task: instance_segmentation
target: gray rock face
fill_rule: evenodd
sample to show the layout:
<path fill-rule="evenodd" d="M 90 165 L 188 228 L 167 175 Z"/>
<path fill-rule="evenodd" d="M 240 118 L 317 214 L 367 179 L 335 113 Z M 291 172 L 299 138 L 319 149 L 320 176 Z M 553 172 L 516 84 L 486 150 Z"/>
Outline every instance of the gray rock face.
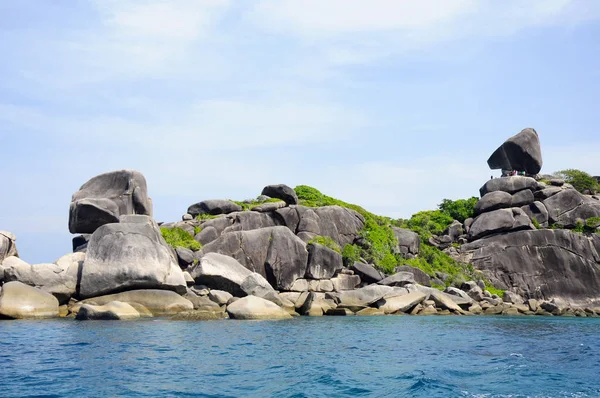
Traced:
<path fill-rule="evenodd" d="M 427 286 L 431 286 L 431 277 L 421 270 L 417 268 L 406 265 L 402 266 L 395 267 L 395 273 L 402 272 L 409 272 L 413 274 L 416 283 Z"/>
<path fill-rule="evenodd" d="M 535 219 L 543 228 L 548 226 L 549 217 L 548 212 L 546 208 L 542 202 L 536 201 L 534 203 L 521 207 L 525 214 L 533 221 Z"/>
<path fill-rule="evenodd" d="M 257 230 L 233 232 L 224 234 L 214 241 L 202 248 L 202 253 L 220 253 L 234 258 L 241 263 L 244 267 L 265 277 L 274 288 L 280 290 L 289 290 L 296 279 L 302 278 L 306 273 L 308 261 L 308 253 L 303 242 L 286 227 L 281 226 L 277 227 L 262 228 Z"/>
<path fill-rule="evenodd" d="M 494 191 L 486 194 L 479 200 L 475 206 L 475 215 L 478 215 L 482 213 L 500 209 L 504 208 L 508 208 L 512 207 L 512 196 L 510 193 L 502 191 Z"/>
<path fill-rule="evenodd" d="M 398 312 L 405 312 L 412 308 L 423 301 L 426 298 L 427 294 L 419 291 L 415 291 L 417 292 L 412 292 L 405 295 L 398 296 L 394 296 L 389 298 L 385 298 L 381 300 L 377 303 L 379 309 L 384 311 L 385 314 L 392 314 Z"/>
<path fill-rule="evenodd" d="M 12 233 L 5 231 L 0 231 L 0 265 L 4 259 L 8 257 L 14 256 L 18 257 L 18 252 L 16 248 L 16 237 Z"/>
<path fill-rule="evenodd" d="M 361 281 L 360 277 L 357 275 L 352 275 L 340 274 L 336 277 L 331 279 L 333 286 L 334 291 L 338 292 L 355 289 L 356 287 L 360 285 Z"/>
<path fill-rule="evenodd" d="M 116 301 L 114 301 L 102 306 L 98 306 L 87 304 L 82 305 L 76 317 L 77 320 L 128 320 L 141 318 L 139 312 L 133 307 L 130 304 Z"/>
<path fill-rule="evenodd" d="M 404 286 L 408 284 L 415 284 L 414 274 L 410 272 L 399 272 L 382 280 L 377 283 L 381 285 L 392 286 L 396 286 L 400 287 Z"/>
<path fill-rule="evenodd" d="M 533 231 L 519 231 L 485 238 L 462 246 L 461 251 L 465 253 L 472 253 L 472 263 L 474 267 L 483 271 L 495 286 L 506 289 L 516 286 L 522 290 L 525 298 L 545 299 L 561 298 L 574 304 L 595 302 L 600 299 L 600 244 L 600 236 L 587 237 L 583 235 L 565 230 L 535 230 Z"/>
<path fill-rule="evenodd" d="M 523 130 L 518 134 L 510 138 L 506 141 L 492 154 L 488 160 L 488 164 L 491 169 L 502 169 L 524 171 L 528 174 L 534 175 L 539 173 L 543 164 L 542 159 L 541 148 L 537 132 L 533 128 L 528 128 Z"/>
<path fill-rule="evenodd" d="M 238 212 L 242 210 L 241 206 L 229 200 L 223 200 L 217 199 L 215 200 L 208 200 L 202 201 L 192 205 L 188 208 L 187 213 L 195 217 L 199 215 L 206 214 L 213 215 L 228 214 L 234 212 Z"/>
<path fill-rule="evenodd" d="M 121 170 L 98 175 L 82 185 L 79 191 L 74 194 L 70 205 L 69 222 L 69 229 L 71 233 L 91 234 L 100 226 L 111 223 L 117 223 L 121 215 L 133 214 L 152 215 L 152 203 L 147 194 L 146 180 L 142 174 L 136 171 L 128 170 Z"/>
<path fill-rule="evenodd" d="M 474 221 L 470 228 L 468 236 L 471 241 L 490 235 L 497 233 L 509 231 L 513 231 L 525 229 L 535 229 L 530 219 L 524 211 L 519 208 L 514 208 L 510 209 L 500 209 L 479 215 Z"/>
<path fill-rule="evenodd" d="M 141 289 L 164 289 L 185 292 L 186 284 L 182 271 L 177 264 L 170 247 L 165 242 L 157 225 L 149 216 L 130 216 L 121 219 L 121 223 L 104 225 L 94 232 L 90 240 L 81 274 L 79 294 L 82 298 L 93 297 L 126 290 Z"/>
<path fill-rule="evenodd" d="M 578 221 L 594 217 L 600 217 L 600 202 L 586 196 L 573 189 L 567 189 L 543 201 L 543 203 L 548 212 L 549 222 L 552 224 L 557 223 L 566 228 L 572 228 L 576 226 Z"/>
<path fill-rule="evenodd" d="M 382 280 L 386 275 L 377 270 L 371 265 L 358 262 L 356 262 L 349 268 L 354 271 L 356 275 L 360 276 L 362 281 L 369 284 L 376 283 Z"/>
<path fill-rule="evenodd" d="M 308 245 L 308 266 L 306 272 L 306 277 L 310 279 L 329 279 L 334 276 L 335 273 L 343 268 L 343 259 L 341 254 L 323 245 L 313 243 Z"/>
<path fill-rule="evenodd" d="M 14 281 L 5 283 L 0 291 L 0 318 L 4 317 L 14 319 L 34 319 L 56 317 L 60 314 L 58 310 L 59 305 L 58 300 L 50 294 L 20 282 Z"/>
<path fill-rule="evenodd" d="M 53 295 L 58 299 L 60 304 L 66 304 L 71 296 L 75 296 L 78 278 L 85 257 L 85 253 L 73 253 L 62 257 L 53 264 L 39 264 L 31 265 L 23 261 L 16 257 L 9 257 L 2 263 L 5 270 L 5 281 L 9 282 L 14 281 L 18 281 L 30 286 L 33 286 Z"/>
<path fill-rule="evenodd" d="M 530 190 L 524 190 L 516 193 L 512 196 L 511 205 L 511 207 L 518 207 L 526 205 L 528 205 L 534 202 L 534 195 L 532 191 Z"/>
<path fill-rule="evenodd" d="M 505 192 L 511 194 L 527 189 L 534 191 L 536 190 L 539 184 L 534 178 L 521 176 L 513 176 L 509 177 L 495 178 L 487 181 L 480 189 L 480 196 L 483 198 L 487 193 L 499 191 Z"/>
<path fill-rule="evenodd" d="M 245 320 L 255 320 L 278 319 L 290 319 L 291 317 L 284 309 L 271 302 L 261 298 L 253 296 L 248 296 L 234 302 L 227 307 L 227 311 L 230 317 L 234 319 Z"/>
<path fill-rule="evenodd" d="M 247 295 L 254 295 L 272 301 L 277 304 L 281 303 L 277 293 L 264 277 L 257 273 L 250 271 L 235 259 L 231 257 L 217 253 L 207 253 L 202 256 L 198 264 L 191 267 L 190 273 L 197 283 L 213 289 L 221 290 L 227 292 L 236 297 L 243 297 Z"/>
<path fill-rule="evenodd" d="M 392 227 L 393 231 L 395 235 L 398 240 L 398 251 L 404 255 L 409 254 L 418 255 L 420 248 L 420 239 L 417 233 L 407 229 Z"/>
<path fill-rule="evenodd" d="M 197 284 L 203 285 L 212 289 L 223 290 L 237 297 L 242 297 L 246 295 L 241 286 L 245 279 L 253 273 L 235 259 L 229 256 L 217 253 L 208 253 L 203 255 L 197 265 L 192 266 L 189 270 L 190 275 L 194 278 Z"/>
<path fill-rule="evenodd" d="M 378 285 L 370 285 L 359 289 L 341 292 L 338 296 L 340 305 L 353 306 L 368 306 L 390 295 L 400 295 L 391 293 L 394 292 L 394 288 L 388 286 Z"/>
<path fill-rule="evenodd" d="M 161 316 L 174 315 L 181 312 L 194 310 L 193 303 L 172 291 L 149 289 L 143 290 L 135 290 L 109 295 L 96 297 L 77 303 L 81 305 L 87 304 L 98 305 L 102 306 L 115 301 L 128 303 L 133 306 L 138 304 L 144 307 L 154 316 Z"/>
<path fill-rule="evenodd" d="M 276 185 L 270 185 L 265 187 L 260 195 L 265 195 L 274 198 L 280 199 L 284 201 L 289 205 L 294 205 L 298 204 L 298 198 L 296 192 L 290 187 L 286 185 L 282 184 Z"/>

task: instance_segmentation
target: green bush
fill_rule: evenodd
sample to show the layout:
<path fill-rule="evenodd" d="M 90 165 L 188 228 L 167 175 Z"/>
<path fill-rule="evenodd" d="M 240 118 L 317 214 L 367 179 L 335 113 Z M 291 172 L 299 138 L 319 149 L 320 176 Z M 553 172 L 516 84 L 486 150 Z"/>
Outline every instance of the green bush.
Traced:
<path fill-rule="evenodd" d="M 160 228 L 162 235 L 166 242 L 174 248 L 178 247 L 182 247 L 195 251 L 201 250 L 202 246 L 199 242 L 195 241 L 193 236 L 186 231 L 180 228 Z"/>
<path fill-rule="evenodd" d="M 341 254 L 341 250 L 339 246 L 333 239 L 329 237 L 321 236 L 317 235 L 306 244 L 318 244 L 329 248 Z"/>
<path fill-rule="evenodd" d="M 351 249 L 346 249 L 348 255 L 352 254 L 353 259 L 361 257 L 374 264 L 386 272 L 392 272 L 395 267 L 398 263 L 400 258 L 394 254 L 398 245 L 398 241 L 391 227 L 392 221 L 390 218 L 378 216 L 370 212 L 359 206 L 348 203 L 323 194 L 316 189 L 305 185 L 301 185 L 294 188 L 299 199 L 299 204 L 308 207 L 319 207 L 336 205 L 354 210 L 363 216 L 365 220 L 365 225 L 360 234 L 368 243 L 367 247 L 361 247 L 355 246 Z M 358 255 L 354 252 L 358 249 Z"/>
<path fill-rule="evenodd" d="M 484 281 L 486 289 L 484 290 L 488 290 L 492 295 L 495 294 L 499 296 L 500 298 L 504 298 L 504 296 L 505 290 L 498 289 L 493 286 L 489 281 Z"/>
<path fill-rule="evenodd" d="M 345 245 L 342 251 L 343 260 L 345 265 L 351 265 L 356 262 L 360 260 L 360 251 L 359 247 L 353 244 L 348 244 L 346 245 Z"/>
<path fill-rule="evenodd" d="M 461 199 L 453 201 L 448 199 L 443 199 L 442 203 L 438 205 L 439 209 L 454 219 L 462 223 L 467 219 L 473 217 L 475 213 L 474 209 L 479 199 L 476 197 L 472 197 L 468 199 Z"/>
<path fill-rule="evenodd" d="M 242 207 L 242 211 L 247 211 L 251 210 L 255 207 L 259 206 L 263 204 L 268 203 L 283 202 L 283 200 L 275 198 L 271 198 L 264 201 L 259 201 L 255 199 L 250 201 L 231 201 L 241 207 Z"/>
<path fill-rule="evenodd" d="M 558 176 L 563 179 L 568 183 L 572 185 L 577 190 L 582 193 L 588 190 L 595 194 L 599 191 L 600 185 L 596 179 L 587 173 L 583 171 L 575 169 L 567 169 L 554 173 Z"/>
<path fill-rule="evenodd" d="M 541 227 L 538 221 L 536 220 L 538 219 L 533 218 L 532 221 L 532 223 L 536 229 L 541 229 Z"/>
<path fill-rule="evenodd" d="M 201 221 L 205 221 L 219 217 L 218 215 L 211 215 L 207 213 L 203 214 L 201 214 L 195 217 L 196 220 Z"/>
<path fill-rule="evenodd" d="M 401 225 L 402 228 L 406 228 L 416 232 L 426 241 L 433 235 L 441 235 L 454 220 L 450 215 L 440 210 L 434 210 L 432 211 L 422 211 L 415 214 L 408 220 L 404 220 Z"/>

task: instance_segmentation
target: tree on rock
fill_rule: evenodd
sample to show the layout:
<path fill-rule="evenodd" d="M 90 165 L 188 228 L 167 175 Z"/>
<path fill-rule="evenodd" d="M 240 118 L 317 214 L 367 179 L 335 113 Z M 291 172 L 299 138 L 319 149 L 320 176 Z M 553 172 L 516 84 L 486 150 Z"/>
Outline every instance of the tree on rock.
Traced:
<path fill-rule="evenodd" d="M 582 193 L 596 194 L 600 187 L 600 185 L 596 179 L 589 174 L 583 171 L 575 169 L 567 169 L 554 173 L 558 176 L 563 179 L 568 183 L 572 185 L 578 191 Z"/>

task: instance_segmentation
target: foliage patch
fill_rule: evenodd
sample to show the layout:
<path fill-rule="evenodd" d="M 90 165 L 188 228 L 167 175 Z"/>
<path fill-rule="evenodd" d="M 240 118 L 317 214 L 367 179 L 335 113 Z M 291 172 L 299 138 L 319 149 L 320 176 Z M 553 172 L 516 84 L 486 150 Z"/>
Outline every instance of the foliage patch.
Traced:
<path fill-rule="evenodd" d="M 341 254 L 341 250 L 339 246 L 332 238 L 318 235 L 312 239 L 306 244 L 318 244 L 324 246 L 337 252 Z"/>
<path fill-rule="evenodd" d="M 195 251 L 201 250 L 202 246 L 199 242 L 195 241 L 193 236 L 186 231 L 180 228 L 160 228 L 162 235 L 166 242 L 174 248 L 182 247 Z"/>

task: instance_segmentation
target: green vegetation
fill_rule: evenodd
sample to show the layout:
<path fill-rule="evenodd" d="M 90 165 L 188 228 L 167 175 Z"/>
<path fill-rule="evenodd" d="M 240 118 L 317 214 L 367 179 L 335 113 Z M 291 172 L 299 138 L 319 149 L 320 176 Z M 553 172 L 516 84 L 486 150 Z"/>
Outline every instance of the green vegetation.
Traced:
<path fill-rule="evenodd" d="M 247 211 L 251 210 L 255 207 L 268 203 L 284 202 L 280 199 L 275 198 L 271 198 L 265 201 L 259 201 L 255 199 L 254 199 L 250 201 L 231 201 L 242 207 L 242 211 Z"/>
<path fill-rule="evenodd" d="M 400 227 L 412 230 L 418 233 L 422 240 L 426 241 L 434 235 L 441 235 L 449 225 L 453 222 L 453 218 L 448 214 L 440 210 L 434 210 L 430 211 L 422 211 L 415 214 L 408 220 L 404 220 L 400 223 Z"/>
<path fill-rule="evenodd" d="M 485 285 L 486 289 L 484 290 L 488 290 L 492 295 L 495 294 L 499 296 L 500 298 L 504 298 L 504 295 L 505 291 L 500 289 L 495 288 L 489 281 L 485 281 Z"/>
<path fill-rule="evenodd" d="M 343 248 L 342 252 L 343 260 L 345 265 L 350 265 L 360 260 L 360 248 L 357 246 L 353 244 L 348 244 Z"/>
<path fill-rule="evenodd" d="M 202 230 L 202 228 L 198 226 L 195 226 L 194 229 L 194 235 L 195 235 L 199 234 Z"/>
<path fill-rule="evenodd" d="M 332 238 L 318 235 L 312 239 L 306 244 L 318 244 L 329 248 L 341 254 L 341 250 L 339 246 Z"/>
<path fill-rule="evenodd" d="M 357 259 L 361 257 L 381 268 L 385 272 L 391 273 L 401 260 L 400 256 L 395 254 L 398 243 L 397 239 L 391 227 L 392 221 L 390 218 L 378 216 L 357 205 L 350 204 L 323 194 L 316 189 L 305 185 L 295 187 L 296 193 L 299 199 L 299 204 L 308 207 L 319 207 L 336 205 L 348 208 L 354 210 L 363 216 L 365 220 L 365 225 L 360 234 L 369 244 L 364 247 L 344 248 L 348 259 L 351 257 Z"/>
<path fill-rule="evenodd" d="M 479 199 L 476 197 L 472 197 L 468 199 L 461 199 L 454 201 L 447 199 L 443 199 L 442 203 L 438 206 L 440 210 L 444 213 L 448 215 L 455 220 L 457 220 L 462 223 L 467 219 L 473 217 L 475 213 L 474 209 Z"/>
<path fill-rule="evenodd" d="M 201 221 L 205 221 L 219 217 L 220 216 L 215 215 L 211 215 L 206 213 L 205 214 L 201 214 L 195 217 L 196 220 Z"/>
<path fill-rule="evenodd" d="M 578 221 L 575 228 L 572 229 L 572 231 L 577 232 L 589 234 L 598 232 L 597 228 L 600 226 L 600 217 L 592 217 L 582 221 Z"/>
<path fill-rule="evenodd" d="M 550 180 L 546 179 L 541 179 L 538 181 L 547 185 L 551 185 Z"/>
<path fill-rule="evenodd" d="M 532 221 L 532 223 L 536 229 L 541 229 L 541 227 L 538 221 L 536 220 L 538 219 L 533 218 Z"/>
<path fill-rule="evenodd" d="M 472 216 L 477 199 L 473 198 L 464 200 L 452 201 L 445 199 L 438 210 L 419 212 L 408 220 L 393 220 L 387 217 L 376 216 L 359 206 L 347 203 L 323 194 L 318 189 L 302 185 L 295 188 L 300 204 L 309 207 L 316 207 L 336 205 L 352 209 L 356 211 L 364 217 L 365 225 L 359 236 L 364 238 L 365 244 L 345 245 L 342 252 L 345 264 L 350 264 L 362 258 L 374 264 L 386 273 L 392 273 L 396 266 L 406 264 L 420 269 L 434 278 L 437 271 L 449 275 L 445 285 L 466 280 L 481 279 L 482 275 L 474 270 L 471 264 L 463 264 L 455 260 L 445 253 L 427 242 L 432 235 L 440 235 L 456 219 L 465 219 Z M 393 231 L 392 226 L 410 229 L 418 233 L 421 241 L 419 256 L 413 259 L 404 259 L 400 254 L 396 254 L 398 242 Z M 446 286 L 434 286 L 442 289 Z M 498 289 L 494 292 L 503 292 Z"/>
<path fill-rule="evenodd" d="M 162 235 L 166 242 L 174 248 L 178 247 L 182 247 L 195 251 L 199 251 L 202 247 L 200 243 L 194 240 L 194 237 L 186 231 L 180 228 L 160 228 Z"/>
<path fill-rule="evenodd" d="M 577 190 L 582 193 L 589 190 L 592 194 L 596 194 L 600 188 L 600 185 L 596 179 L 587 173 L 583 171 L 575 169 L 567 169 L 554 173 L 558 176 L 563 179 L 568 183 L 572 185 Z"/>

